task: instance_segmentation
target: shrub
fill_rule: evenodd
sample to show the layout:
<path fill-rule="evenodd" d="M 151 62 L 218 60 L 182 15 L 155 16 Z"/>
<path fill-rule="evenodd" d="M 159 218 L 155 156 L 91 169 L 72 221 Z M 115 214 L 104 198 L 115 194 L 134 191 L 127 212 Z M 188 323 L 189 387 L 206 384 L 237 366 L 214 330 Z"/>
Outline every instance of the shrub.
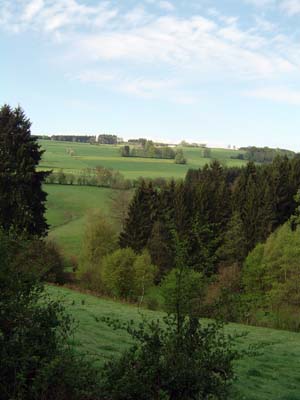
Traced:
<path fill-rule="evenodd" d="M 184 156 L 182 149 L 178 149 L 180 150 L 177 150 L 175 158 L 175 163 L 178 164 L 185 164 L 187 163 L 187 159 Z"/>
<path fill-rule="evenodd" d="M 294 308 L 299 308 L 300 300 L 299 271 L 300 241 L 299 228 L 291 230 L 290 222 L 287 222 L 271 235 L 268 239 L 265 244 L 259 244 L 255 248 L 248 256 L 245 262 L 243 270 L 243 281 L 245 292 L 244 298 L 250 306 L 251 319 L 255 320 L 261 312 L 270 316 L 269 323 L 273 326 L 285 328 L 291 326 L 289 314 L 294 313 Z M 284 321 L 284 315 L 286 315 L 286 324 Z"/>
<path fill-rule="evenodd" d="M 101 277 L 101 270 L 102 262 L 105 256 L 113 252 L 117 247 L 117 236 L 114 228 L 103 215 L 92 213 L 88 218 L 80 256 L 79 265 L 77 276 L 82 284 L 89 289 L 98 291 L 102 291 L 103 287 Z"/>
<path fill-rule="evenodd" d="M 11 262 L 15 267 L 23 272 L 31 272 L 37 275 L 40 280 L 57 284 L 63 284 L 67 281 L 66 266 L 66 262 L 58 245 L 54 242 L 37 239 L 27 240 L 11 240 L 10 245 L 13 249 L 13 258 Z"/>
<path fill-rule="evenodd" d="M 142 400 L 165 399 L 173 400 L 212 399 L 228 399 L 229 391 L 234 376 L 233 361 L 242 356 L 234 348 L 234 339 L 226 337 L 220 324 L 215 323 L 203 325 L 196 319 L 187 317 L 179 327 L 175 317 L 167 317 L 162 324 L 158 321 L 148 323 L 144 321 L 138 329 L 127 327 L 129 332 L 136 341 L 135 345 L 128 351 L 123 354 L 119 360 L 114 360 L 106 364 L 103 377 L 104 381 L 103 385 L 104 399 L 109 400 L 118 400 L 137 399 Z"/>
<path fill-rule="evenodd" d="M 206 285 L 205 280 L 202 274 L 186 267 L 185 270 L 179 268 L 175 268 L 166 276 L 161 285 L 161 290 L 164 301 L 164 307 L 167 312 L 172 313 L 179 312 L 183 315 L 197 315 L 199 316 L 206 291 Z"/>
<path fill-rule="evenodd" d="M 206 312 L 209 317 L 220 318 L 224 321 L 236 322 L 243 319 L 245 311 L 241 296 L 242 291 L 241 272 L 240 267 L 236 264 L 231 266 L 221 267 L 213 282 L 209 285 L 206 298 L 205 297 Z"/>
<path fill-rule="evenodd" d="M 76 400 L 101 399 L 98 382 L 99 374 L 88 361 L 79 358 L 68 344 L 68 339 L 71 332 L 72 320 L 65 312 L 61 303 L 48 298 L 36 274 L 31 271 L 27 271 L 14 260 L 15 249 L 22 247 L 20 242 L 0 234 L 0 379 L 0 391 L 2 400 L 39 400 L 65 400 L 72 399 Z"/>
<path fill-rule="evenodd" d="M 109 255 L 103 260 L 102 269 L 102 276 L 103 282 L 108 294 L 123 299 L 131 301 L 136 301 L 139 297 L 143 297 L 148 288 L 152 286 L 157 270 L 157 268 L 151 264 L 151 259 L 148 252 L 144 252 L 140 255 L 136 255 L 131 248 L 127 248 L 123 249 L 120 249 Z"/>

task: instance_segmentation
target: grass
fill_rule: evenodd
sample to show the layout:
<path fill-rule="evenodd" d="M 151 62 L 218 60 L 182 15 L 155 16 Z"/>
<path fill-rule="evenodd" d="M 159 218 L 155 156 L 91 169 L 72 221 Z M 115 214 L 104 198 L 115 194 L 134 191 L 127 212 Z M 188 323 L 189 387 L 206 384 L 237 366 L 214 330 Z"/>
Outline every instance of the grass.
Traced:
<path fill-rule="evenodd" d="M 201 148 L 184 148 L 184 153 L 188 161 L 187 165 L 176 165 L 173 160 L 165 160 L 141 158 L 124 158 L 119 155 L 119 146 L 105 145 L 94 145 L 78 143 L 49 141 L 41 139 L 40 143 L 45 151 L 40 167 L 44 169 L 52 169 L 56 171 L 61 168 L 68 172 L 76 174 L 80 170 L 87 168 L 91 168 L 102 165 L 101 166 L 118 170 L 127 178 L 132 179 L 136 179 L 140 177 L 151 178 L 163 177 L 168 178 L 184 178 L 188 169 L 192 168 L 196 169 L 210 162 L 212 160 L 203 157 Z M 241 160 L 234 160 L 229 157 L 238 153 L 234 150 L 220 149 L 212 149 L 212 159 L 217 159 L 229 166 L 240 166 L 246 163 Z M 76 155 L 73 156 L 67 154 L 67 149 L 72 149 Z"/>
<path fill-rule="evenodd" d="M 111 189 L 83 186 L 45 185 L 44 188 L 48 194 L 46 218 L 50 226 L 49 238 L 56 240 L 67 255 L 78 255 L 81 247 L 81 243 L 84 233 L 84 229 L 88 214 L 94 211 L 100 211 L 105 214 L 109 214 L 109 206 Z"/>
<path fill-rule="evenodd" d="M 251 327 L 235 324 L 231 324 L 226 327 L 228 333 L 248 331 L 248 335 L 241 341 L 241 346 L 257 343 L 270 343 L 263 351 L 263 355 L 253 358 L 248 358 L 241 361 L 236 365 L 238 378 L 234 385 L 231 398 L 233 400 L 300 400 L 300 375 L 299 370 L 300 348 L 300 334 L 263 328 Z M 49 287 L 49 291 L 52 297 L 58 298 L 65 303 L 67 309 L 79 323 L 75 335 L 75 346 L 79 349 L 92 355 L 102 363 L 114 356 L 117 356 L 129 346 L 131 341 L 129 336 L 124 331 L 114 331 L 106 325 L 100 321 L 101 317 L 107 316 L 125 321 L 133 320 L 138 322 L 141 318 L 136 307 L 75 292 L 69 289 L 53 287 Z M 160 318 L 162 313 L 145 310 L 143 314 L 149 319 Z"/>

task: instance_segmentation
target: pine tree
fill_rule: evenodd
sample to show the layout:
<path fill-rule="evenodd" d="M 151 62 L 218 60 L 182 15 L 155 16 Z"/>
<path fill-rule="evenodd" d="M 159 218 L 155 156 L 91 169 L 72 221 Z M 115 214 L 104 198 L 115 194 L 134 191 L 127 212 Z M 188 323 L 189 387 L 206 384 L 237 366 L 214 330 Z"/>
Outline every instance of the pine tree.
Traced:
<path fill-rule="evenodd" d="M 146 246 L 151 234 L 154 222 L 155 222 L 157 214 L 157 193 L 153 188 L 152 184 L 147 185 L 143 179 L 141 183 L 137 189 L 130 205 L 128 215 L 126 219 L 124 230 L 120 234 L 119 242 L 121 247 L 124 248 L 130 247 L 137 253 L 141 252 Z"/>
<path fill-rule="evenodd" d="M 175 250 L 174 243 L 175 221 L 175 201 L 176 185 L 173 179 L 168 186 L 162 190 L 159 196 L 158 210 L 157 215 L 157 220 L 154 224 L 149 241 L 148 242 L 147 247 L 151 256 L 152 263 L 159 268 L 158 280 L 160 280 L 170 269 L 174 267 Z"/>
<path fill-rule="evenodd" d="M 273 169 L 272 180 L 276 205 L 276 227 L 281 225 L 289 219 L 293 212 L 295 207 L 294 198 L 297 189 L 293 188 L 291 180 L 292 175 L 291 166 L 289 161 L 287 157 L 279 157 L 279 156 L 274 159 L 273 165 Z"/>
<path fill-rule="evenodd" d="M 29 236 L 42 236 L 46 235 L 48 228 L 44 215 L 45 209 L 46 194 L 42 189 L 42 185 L 48 174 L 47 172 L 37 172 L 36 169 L 41 159 L 43 152 L 37 142 L 37 139 L 31 136 L 31 122 L 20 107 L 13 109 L 9 105 L 4 105 L 0 110 L 0 227 L 6 231 L 12 231 L 18 234 L 23 234 Z"/>
<path fill-rule="evenodd" d="M 218 256 L 223 264 L 230 266 L 236 264 L 241 265 L 247 254 L 246 245 L 246 240 L 244 232 L 244 228 L 242 220 L 238 212 L 234 212 L 228 224 L 224 239 L 223 245 L 218 249 Z"/>
<path fill-rule="evenodd" d="M 151 257 L 151 262 L 158 267 L 158 271 L 157 280 L 160 281 L 174 266 L 175 249 L 174 248 L 174 241 L 172 233 L 165 221 L 158 220 L 154 223 L 150 238 L 147 244 L 147 248 Z"/>

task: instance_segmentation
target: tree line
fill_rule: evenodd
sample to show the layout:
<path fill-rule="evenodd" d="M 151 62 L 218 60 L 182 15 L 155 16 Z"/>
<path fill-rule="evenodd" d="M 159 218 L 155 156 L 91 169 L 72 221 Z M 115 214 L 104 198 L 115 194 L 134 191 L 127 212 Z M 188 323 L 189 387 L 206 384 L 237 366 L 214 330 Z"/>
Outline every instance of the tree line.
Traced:
<path fill-rule="evenodd" d="M 231 157 L 233 159 L 238 159 L 252 161 L 258 163 L 270 163 L 278 156 L 286 156 L 289 158 L 293 158 L 296 153 L 290 150 L 280 149 L 274 149 L 267 147 L 262 147 L 264 148 L 252 146 L 250 147 L 242 147 L 238 149 L 244 152 Z"/>
<path fill-rule="evenodd" d="M 257 166 L 250 161 L 244 168 L 233 168 L 223 167 L 217 160 L 197 170 L 189 170 L 184 181 L 178 182 L 173 181 L 161 190 L 154 189 L 152 184 L 142 183 L 133 197 L 125 227 L 120 236 L 120 247 L 130 247 L 139 252 L 146 248 L 149 250 L 153 263 L 158 266 L 162 276 L 172 267 L 175 255 L 174 248 L 174 233 L 187 244 L 188 266 L 208 276 L 214 274 L 220 264 L 230 264 L 237 261 L 241 262 L 257 243 L 265 241 L 271 232 L 288 220 L 296 209 L 294 197 L 300 184 L 300 162 L 298 158 L 290 159 L 278 156 L 271 165 Z"/>

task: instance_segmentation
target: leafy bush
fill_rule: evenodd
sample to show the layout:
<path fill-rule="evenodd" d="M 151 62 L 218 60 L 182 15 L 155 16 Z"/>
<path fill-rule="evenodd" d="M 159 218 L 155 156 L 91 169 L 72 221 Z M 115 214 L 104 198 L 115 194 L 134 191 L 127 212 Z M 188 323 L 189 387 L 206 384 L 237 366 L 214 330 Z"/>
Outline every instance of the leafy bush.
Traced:
<path fill-rule="evenodd" d="M 79 262 L 79 267 L 77 273 L 78 278 L 83 285 L 89 289 L 101 292 L 103 289 L 101 270 L 102 262 L 105 256 L 117 249 L 117 236 L 114 228 L 103 215 L 92 213 L 88 218 Z"/>
<path fill-rule="evenodd" d="M 236 322 L 241 320 L 244 316 L 245 311 L 244 308 L 244 304 L 241 297 L 242 290 L 241 273 L 240 267 L 236 264 L 234 265 L 220 268 L 215 278 L 208 288 L 205 300 L 206 310 L 207 316 L 215 318 L 221 318 L 221 320 L 229 322 Z"/>
<path fill-rule="evenodd" d="M 230 386 L 234 377 L 233 362 L 242 355 L 234 349 L 234 339 L 226 337 L 220 324 L 214 323 L 203 326 L 198 319 L 186 318 L 179 327 L 176 317 L 168 317 L 161 324 L 159 321 L 143 322 L 137 330 L 131 326 L 127 327 L 128 331 L 136 341 L 135 345 L 118 360 L 114 360 L 106 364 L 103 377 L 104 381 L 103 385 L 104 399 L 109 400 L 123 400 L 136 399 L 143 400 L 164 399 L 168 400 L 217 399 L 228 399 Z"/>
<path fill-rule="evenodd" d="M 102 266 L 102 277 L 104 285 L 108 293 L 116 297 L 131 301 L 136 301 L 139 297 L 143 297 L 148 288 L 152 286 L 157 270 L 157 268 L 151 264 L 151 259 L 148 252 L 144 252 L 140 255 L 138 255 L 130 248 L 126 248 L 124 249 L 120 249 L 105 257 Z"/>
<path fill-rule="evenodd" d="M 61 284 L 66 283 L 68 276 L 66 272 L 66 262 L 59 247 L 55 242 L 36 239 L 28 240 L 27 238 L 22 240 L 10 240 L 11 253 L 13 256 L 10 263 L 21 272 L 31 272 L 37 275 L 39 279 L 50 283 Z"/>
<path fill-rule="evenodd" d="M 30 271 L 26 271 L 14 261 L 14 250 L 21 247 L 19 242 L 6 237 L 0 233 L 0 379 L 0 391 L 2 400 L 66 400 L 71 399 L 78 400 L 99 399 L 98 371 L 92 367 L 90 363 L 78 357 L 68 344 L 68 338 L 71 333 L 72 320 L 65 312 L 60 302 L 54 301 L 47 297 L 37 275 Z"/>
<path fill-rule="evenodd" d="M 202 274 L 191 269 L 187 268 L 183 270 L 179 268 L 175 268 L 166 276 L 161 285 L 161 290 L 164 301 L 164 307 L 167 312 L 172 313 L 179 312 L 183 315 L 199 315 L 206 291 L 206 285 L 205 280 Z"/>
<path fill-rule="evenodd" d="M 259 244 L 248 256 L 245 262 L 243 270 L 243 281 L 245 292 L 244 298 L 250 306 L 250 310 L 252 321 L 256 322 L 256 315 L 259 311 L 263 311 L 270 316 L 269 320 L 269 324 L 276 327 L 285 328 L 291 325 L 289 321 L 289 315 L 294 312 L 294 308 L 299 308 L 300 302 L 300 292 L 299 279 L 300 267 L 299 263 L 300 255 L 300 228 L 296 226 L 296 230 L 291 230 L 290 222 L 287 222 L 270 236 L 265 244 Z M 286 322 L 284 322 L 284 314 L 286 317 Z"/>
<path fill-rule="evenodd" d="M 187 159 L 184 156 L 182 149 L 178 149 L 176 152 L 175 159 L 175 163 L 178 164 L 185 164 L 187 163 Z"/>

